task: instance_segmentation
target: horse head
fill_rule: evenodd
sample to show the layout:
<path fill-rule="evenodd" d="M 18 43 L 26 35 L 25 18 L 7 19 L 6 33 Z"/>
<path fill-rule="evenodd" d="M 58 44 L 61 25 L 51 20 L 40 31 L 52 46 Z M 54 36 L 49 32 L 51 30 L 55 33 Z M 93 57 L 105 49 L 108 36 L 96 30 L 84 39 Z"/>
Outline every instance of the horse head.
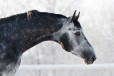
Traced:
<path fill-rule="evenodd" d="M 65 20 L 63 20 L 63 24 L 61 29 L 54 34 L 54 38 L 56 41 L 57 42 L 62 45 L 63 49 L 67 51 L 67 52 L 71 52 L 71 53 L 80 57 L 84 59 L 85 61 L 85 63 L 90 64 L 92 64 L 96 59 L 96 58 L 93 47 L 91 45 L 88 41 L 84 35 L 81 25 L 78 20 L 80 13 L 80 11 L 76 17 L 75 15 L 76 11 L 75 11 L 72 17 L 70 17 Z"/>

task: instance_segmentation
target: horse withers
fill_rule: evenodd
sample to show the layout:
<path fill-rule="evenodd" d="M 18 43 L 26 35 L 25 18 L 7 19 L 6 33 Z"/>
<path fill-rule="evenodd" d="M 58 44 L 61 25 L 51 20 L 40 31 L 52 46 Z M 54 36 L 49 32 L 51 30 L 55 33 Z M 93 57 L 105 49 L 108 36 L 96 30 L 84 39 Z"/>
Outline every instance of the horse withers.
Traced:
<path fill-rule="evenodd" d="M 95 61 L 96 57 L 94 51 L 92 47 L 84 35 L 83 32 L 82 28 L 78 20 L 80 13 L 76 16 L 75 17 L 76 10 L 74 13 L 72 17 L 67 17 L 60 14 L 56 14 L 44 12 L 39 12 L 35 10 L 33 10 L 28 12 L 19 14 L 9 17 L 0 19 L 0 76 L 13 76 L 15 72 L 21 61 L 21 57 L 24 52 L 35 45 L 39 43 L 47 40 L 51 40 L 55 41 L 60 44 L 63 48 L 65 50 L 84 59 L 87 64 L 91 64 Z"/>

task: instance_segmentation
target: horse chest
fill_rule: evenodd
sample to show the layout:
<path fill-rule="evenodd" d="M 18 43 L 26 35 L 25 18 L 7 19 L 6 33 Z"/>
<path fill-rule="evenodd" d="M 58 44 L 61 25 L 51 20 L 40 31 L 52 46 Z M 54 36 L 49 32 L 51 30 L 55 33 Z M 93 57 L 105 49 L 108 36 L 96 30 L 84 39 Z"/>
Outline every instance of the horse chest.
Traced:
<path fill-rule="evenodd" d="M 16 71 L 16 70 L 19 66 L 21 60 L 19 55 L 13 55 L 15 54 L 13 49 L 9 48 L 7 48 L 9 47 L 4 45 L 6 44 L 1 43 L 0 46 L 0 76 L 14 76 L 14 74 Z"/>
<path fill-rule="evenodd" d="M 0 63 L 1 65 L 0 66 L 4 67 L 1 69 L 0 68 L 1 73 L 0 71 L 0 76 L 14 76 L 14 75 L 20 64 L 21 60 L 20 57 L 17 62 L 12 62 L 9 64 L 7 65 L 5 62 L 4 64 Z M 6 65 L 5 66 L 5 64 L 6 64 Z M 3 68 L 4 68 L 4 69 L 3 70 Z"/>

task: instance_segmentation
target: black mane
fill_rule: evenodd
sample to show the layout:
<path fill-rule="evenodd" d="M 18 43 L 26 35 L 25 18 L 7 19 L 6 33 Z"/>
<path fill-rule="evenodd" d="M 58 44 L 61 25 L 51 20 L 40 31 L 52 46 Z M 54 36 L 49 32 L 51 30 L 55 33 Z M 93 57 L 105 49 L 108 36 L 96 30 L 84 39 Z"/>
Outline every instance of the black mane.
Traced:
<path fill-rule="evenodd" d="M 44 17 L 57 19 L 60 18 L 67 18 L 67 17 L 60 14 L 49 13 L 45 12 L 40 12 L 36 10 L 30 10 L 32 11 L 28 11 L 32 13 L 32 17 L 38 17 L 39 16 Z M 5 18 L 1 18 L 0 20 L 0 24 L 5 23 L 13 22 L 22 20 L 26 18 L 27 20 L 27 12 L 23 13 L 10 16 Z"/>

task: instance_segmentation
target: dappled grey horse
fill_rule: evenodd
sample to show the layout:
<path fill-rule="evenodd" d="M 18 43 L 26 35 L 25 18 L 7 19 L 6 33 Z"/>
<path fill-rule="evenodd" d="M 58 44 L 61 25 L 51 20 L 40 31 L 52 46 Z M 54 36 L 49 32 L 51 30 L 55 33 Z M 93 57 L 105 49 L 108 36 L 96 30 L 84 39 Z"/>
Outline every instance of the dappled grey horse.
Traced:
<path fill-rule="evenodd" d="M 93 49 L 89 42 L 87 40 L 83 33 L 82 27 L 78 21 L 78 20 L 80 13 L 76 16 L 75 17 L 76 10 L 74 13 L 72 17 L 68 17 L 58 14 L 49 13 L 45 12 L 39 12 L 35 10 L 33 10 L 28 12 L 20 14 L 5 18 L 0 19 L 0 76 L 13 76 L 21 61 L 21 57 L 24 52 L 35 45 L 43 41 L 50 40 L 56 41 L 58 43 L 68 52 L 70 52 L 84 59 L 87 64 L 91 64 L 95 61 L 96 57 Z"/>

